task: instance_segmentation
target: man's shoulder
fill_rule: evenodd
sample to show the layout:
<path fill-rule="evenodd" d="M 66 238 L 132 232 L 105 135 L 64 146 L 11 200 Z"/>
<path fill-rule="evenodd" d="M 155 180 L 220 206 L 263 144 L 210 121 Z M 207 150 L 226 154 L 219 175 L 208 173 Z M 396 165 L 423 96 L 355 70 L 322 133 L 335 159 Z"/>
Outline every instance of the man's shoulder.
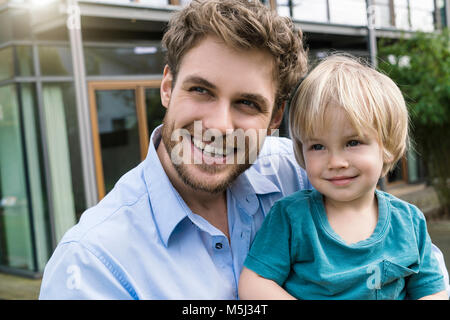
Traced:
<path fill-rule="evenodd" d="M 60 243 L 78 241 L 85 242 L 94 236 L 96 237 L 101 236 L 105 241 L 111 237 L 116 238 L 124 236 L 123 231 L 127 229 L 124 226 L 137 223 L 136 219 L 142 219 L 142 212 L 146 212 L 147 219 L 151 220 L 149 216 L 150 212 L 150 207 L 148 201 L 148 195 L 143 180 L 139 177 L 140 173 L 139 168 L 135 168 L 121 177 L 114 187 L 99 203 L 85 211 L 81 216 L 80 220 L 77 224 L 67 231 Z"/>
<path fill-rule="evenodd" d="M 293 155 L 293 148 L 292 141 L 288 138 L 283 137 L 267 136 L 265 139 L 263 146 L 259 154 L 258 158 L 265 157 L 285 155 Z"/>
<path fill-rule="evenodd" d="M 245 171 L 247 176 L 257 193 L 268 193 L 266 191 L 270 189 L 267 185 L 275 185 L 277 190 L 284 196 L 292 193 L 298 190 L 309 188 L 311 187 L 307 178 L 306 172 L 300 167 L 296 161 L 294 154 L 291 140 L 286 138 L 274 137 L 268 136 L 265 141 L 263 147 L 258 156 L 258 157 L 249 170 Z"/>

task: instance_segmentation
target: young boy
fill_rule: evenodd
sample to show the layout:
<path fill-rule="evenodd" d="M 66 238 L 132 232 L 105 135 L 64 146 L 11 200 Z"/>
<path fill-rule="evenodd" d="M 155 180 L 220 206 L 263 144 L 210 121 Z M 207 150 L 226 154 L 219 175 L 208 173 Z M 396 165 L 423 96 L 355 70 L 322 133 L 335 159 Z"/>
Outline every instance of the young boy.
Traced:
<path fill-rule="evenodd" d="M 293 97 L 289 117 L 289 128 L 297 161 L 307 171 L 308 177 L 315 190 L 303 190 L 277 201 L 266 218 L 253 243 L 240 278 L 239 294 L 242 299 L 448 299 L 437 261 L 431 251 L 431 245 L 423 213 L 414 206 L 376 189 L 377 181 L 388 172 L 404 154 L 408 139 L 408 114 L 401 92 L 391 79 L 349 57 L 336 55 L 324 60 L 305 78 Z"/>

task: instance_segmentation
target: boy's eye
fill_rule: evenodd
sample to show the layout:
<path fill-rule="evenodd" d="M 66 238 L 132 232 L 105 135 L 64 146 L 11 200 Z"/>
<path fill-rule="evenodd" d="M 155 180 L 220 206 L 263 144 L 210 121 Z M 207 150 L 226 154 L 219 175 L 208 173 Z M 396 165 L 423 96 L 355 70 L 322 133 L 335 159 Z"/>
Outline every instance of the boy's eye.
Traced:
<path fill-rule="evenodd" d="M 361 144 L 360 143 L 358 140 L 352 140 L 348 142 L 347 145 L 347 146 L 351 147 L 355 147 Z"/>
<path fill-rule="evenodd" d="M 324 148 L 324 146 L 320 144 L 313 144 L 311 147 L 311 149 L 316 151 L 323 150 Z"/>

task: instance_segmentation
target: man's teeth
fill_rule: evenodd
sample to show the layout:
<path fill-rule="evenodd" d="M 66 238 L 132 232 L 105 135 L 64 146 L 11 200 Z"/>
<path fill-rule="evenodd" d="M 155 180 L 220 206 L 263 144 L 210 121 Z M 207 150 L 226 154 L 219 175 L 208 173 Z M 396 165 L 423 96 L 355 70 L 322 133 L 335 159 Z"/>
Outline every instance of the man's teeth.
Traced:
<path fill-rule="evenodd" d="M 232 148 L 227 148 L 225 153 L 223 149 L 224 148 L 217 148 L 213 146 L 210 144 L 205 144 L 203 141 L 192 138 L 194 139 L 192 139 L 194 146 L 203 151 L 206 155 L 211 156 L 226 156 L 229 154 L 235 150 Z"/>

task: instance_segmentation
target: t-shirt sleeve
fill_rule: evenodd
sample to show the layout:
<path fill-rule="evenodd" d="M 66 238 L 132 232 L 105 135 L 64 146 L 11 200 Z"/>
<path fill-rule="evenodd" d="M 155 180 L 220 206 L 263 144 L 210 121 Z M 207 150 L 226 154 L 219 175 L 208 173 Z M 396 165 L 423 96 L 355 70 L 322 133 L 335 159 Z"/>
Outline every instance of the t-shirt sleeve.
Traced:
<path fill-rule="evenodd" d="M 291 227 L 288 215 L 277 201 L 268 214 L 256 235 L 248 255 L 245 261 L 244 266 L 263 277 L 274 281 L 281 286 L 289 275 L 291 263 Z"/>
<path fill-rule="evenodd" d="M 441 291 L 445 290 L 444 278 L 440 270 L 439 264 L 435 256 L 432 251 L 432 245 L 430 237 L 427 231 L 426 221 L 422 212 L 412 205 L 413 220 L 419 252 L 419 271 L 411 276 L 407 281 L 407 294 L 410 299 L 418 299 L 425 296 L 437 293 Z"/>

